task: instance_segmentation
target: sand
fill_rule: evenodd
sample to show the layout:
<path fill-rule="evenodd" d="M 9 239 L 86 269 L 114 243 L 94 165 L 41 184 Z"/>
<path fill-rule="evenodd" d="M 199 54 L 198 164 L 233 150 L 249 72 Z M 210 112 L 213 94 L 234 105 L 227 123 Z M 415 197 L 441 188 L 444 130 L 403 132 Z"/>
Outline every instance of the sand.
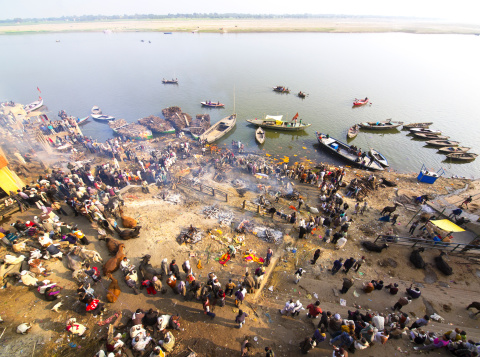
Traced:
<path fill-rule="evenodd" d="M 92 31 L 96 32 L 108 30 L 115 32 L 134 31 L 187 32 L 295 32 L 365 33 L 384 32 L 396 32 L 434 34 L 480 34 L 480 25 L 474 25 L 399 18 L 360 18 L 334 17 L 332 18 L 293 19 L 292 18 L 280 19 L 183 19 L 185 18 L 162 20 L 128 20 L 85 22 L 31 23 L 0 26 L 0 34 L 31 33 L 60 32 L 71 32 Z"/>

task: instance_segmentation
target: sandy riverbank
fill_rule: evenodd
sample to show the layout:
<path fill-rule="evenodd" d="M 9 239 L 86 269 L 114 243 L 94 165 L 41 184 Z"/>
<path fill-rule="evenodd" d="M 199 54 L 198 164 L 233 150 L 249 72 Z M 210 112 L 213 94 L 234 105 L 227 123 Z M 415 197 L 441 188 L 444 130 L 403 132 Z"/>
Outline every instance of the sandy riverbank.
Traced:
<path fill-rule="evenodd" d="M 363 33 L 396 32 L 427 34 L 480 34 L 480 25 L 475 25 L 440 22 L 426 20 L 410 19 L 363 18 L 335 17 L 331 18 L 295 19 L 290 18 L 282 19 L 184 19 L 185 18 L 162 20 L 129 20 L 88 22 L 36 23 L 6 25 L 0 26 L 0 34 L 38 33 L 53 32 L 72 32 L 91 31 L 95 32 L 109 30 L 116 32 L 135 31 L 184 32 L 275 32 L 318 32 L 341 33 Z"/>

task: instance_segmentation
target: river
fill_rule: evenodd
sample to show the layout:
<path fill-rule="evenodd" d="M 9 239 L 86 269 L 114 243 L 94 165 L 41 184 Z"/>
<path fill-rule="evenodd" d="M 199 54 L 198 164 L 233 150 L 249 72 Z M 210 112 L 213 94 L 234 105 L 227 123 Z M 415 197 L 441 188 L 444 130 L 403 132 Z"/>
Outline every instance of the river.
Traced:
<path fill-rule="evenodd" d="M 296 33 L 261 33 L 223 34 L 126 32 L 108 33 L 78 33 L 5 35 L 0 37 L 2 72 L 0 86 L 0 99 L 26 103 L 36 100 L 38 87 L 51 118 L 55 118 L 60 109 L 79 117 L 88 115 L 93 104 L 100 106 L 104 113 L 133 122 L 147 115 L 160 115 L 163 108 L 176 105 L 191 115 L 209 113 L 213 123 L 235 111 L 238 116 L 236 129 L 218 144 L 229 145 L 232 140 L 241 140 L 248 150 L 261 150 L 275 157 L 289 156 L 291 161 L 302 158 L 340 163 L 316 145 L 315 130 L 345 141 L 348 128 L 355 123 L 388 119 L 409 122 L 433 121 L 431 127 L 470 148 L 471 152 L 480 153 L 480 107 L 478 103 L 480 76 L 480 37 L 471 35 L 425 35 L 398 33 L 360 34 Z M 445 161 L 445 157 L 419 140 L 413 140 L 405 130 L 385 133 L 362 132 L 350 143 L 364 149 L 374 147 L 388 158 L 392 169 L 402 172 L 418 172 L 423 164 L 435 171 L 443 167 L 448 176 L 480 177 L 480 159 L 473 162 L 460 164 Z M 254 139 L 254 130 L 244 119 L 283 114 L 285 119 L 290 119 L 298 112 L 304 123 L 313 123 L 305 132 L 296 134 L 268 131 L 266 142 L 260 149 Z M 102 140 L 109 138 L 113 133 L 106 124 L 91 121 L 81 128 L 86 135 Z M 226 104 L 224 109 L 203 109 L 199 103 L 204 100 L 219 101 Z M 373 104 L 358 108 L 352 108 L 353 99 L 368 96 Z M 284 85 L 291 89 L 291 94 L 279 94 L 272 91 L 272 86 Z M 163 85 L 161 79 L 178 77 L 179 85 Z M 309 94 L 304 100 L 297 97 L 298 90 Z"/>

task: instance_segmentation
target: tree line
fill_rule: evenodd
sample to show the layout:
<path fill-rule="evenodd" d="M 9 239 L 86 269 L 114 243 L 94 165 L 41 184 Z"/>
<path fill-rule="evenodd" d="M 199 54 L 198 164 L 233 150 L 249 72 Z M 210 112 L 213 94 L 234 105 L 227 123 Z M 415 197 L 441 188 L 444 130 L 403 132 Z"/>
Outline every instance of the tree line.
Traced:
<path fill-rule="evenodd" d="M 7 24 L 24 23 L 39 22 L 37 23 L 52 22 L 88 22 L 99 21 L 122 20 L 137 20 L 160 19 L 181 19 L 179 18 L 194 19 L 202 18 L 219 19 L 231 18 L 234 19 L 268 19 L 291 18 L 297 19 L 316 18 L 371 18 L 371 16 L 331 15 L 299 14 L 286 14 L 282 15 L 274 14 L 260 14 L 216 13 L 198 13 L 184 14 L 179 13 L 175 14 L 158 15 L 156 14 L 113 15 L 109 16 L 103 15 L 61 16 L 63 17 L 31 18 L 19 18 L 0 20 L 0 23 Z"/>

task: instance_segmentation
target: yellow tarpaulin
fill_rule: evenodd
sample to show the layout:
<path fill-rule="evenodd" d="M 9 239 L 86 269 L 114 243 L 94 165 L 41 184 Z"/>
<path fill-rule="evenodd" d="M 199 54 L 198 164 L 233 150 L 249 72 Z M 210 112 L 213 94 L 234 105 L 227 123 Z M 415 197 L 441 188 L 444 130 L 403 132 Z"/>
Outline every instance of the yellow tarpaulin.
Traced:
<path fill-rule="evenodd" d="M 444 220 L 435 220 L 429 221 L 439 228 L 447 232 L 462 232 L 465 230 L 463 229 L 454 223 L 447 219 L 442 219 Z"/>
<path fill-rule="evenodd" d="M 9 167 L 4 167 L 0 169 L 0 187 L 9 195 L 11 190 L 12 191 L 16 193 L 17 190 L 22 188 L 23 187 L 23 183 L 14 172 L 12 172 L 7 168 Z"/>

